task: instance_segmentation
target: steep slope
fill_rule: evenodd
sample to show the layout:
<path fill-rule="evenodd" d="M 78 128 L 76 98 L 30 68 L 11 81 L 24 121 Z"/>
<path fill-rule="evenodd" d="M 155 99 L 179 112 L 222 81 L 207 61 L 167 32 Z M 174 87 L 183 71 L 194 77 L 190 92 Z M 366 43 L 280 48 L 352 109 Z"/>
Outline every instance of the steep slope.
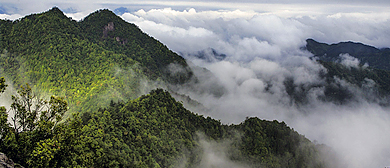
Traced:
<path fill-rule="evenodd" d="M 108 107 L 94 111 L 83 113 L 80 118 L 78 114 L 60 123 L 63 113 L 66 109 L 66 103 L 60 98 L 52 97 L 48 104 L 52 111 L 39 113 L 25 113 L 24 108 L 31 108 L 27 105 L 20 105 L 15 113 L 24 115 L 16 115 L 17 120 L 24 118 L 34 118 L 38 115 L 40 119 L 23 121 L 27 128 L 20 132 L 20 127 L 7 123 L 7 111 L 4 107 L 0 107 L 0 153 L 3 152 L 17 162 L 27 167 L 216 167 L 236 166 L 241 165 L 248 167 L 330 167 L 324 158 L 325 154 L 333 154 L 326 146 L 313 144 L 307 139 L 290 128 L 283 122 L 261 120 L 257 118 L 248 118 L 242 123 L 238 125 L 224 125 L 219 121 L 193 113 L 184 108 L 182 104 L 176 101 L 168 92 L 161 89 L 156 89 L 145 95 L 125 103 L 112 101 Z M 28 88 L 18 93 L 28 101 L 35 100 L 32 90 Z M 329 158 L 331 162 L 337 161 L 334 156 Z M 55 119 L 46 115 L 55 113 Z M 4 84 L 4 79 L 0 78 L 0 83 Z M 1 93 L 4 89 L 5 85 L 1 85 Z"/>
<path fill-rule="evenodd" d="M 164 45 L 141 31 L 136 25 L 126 22 L 109 10 L 99 10 L 89 15 L 81 22 L 81 26 L 86 34 L 86 37 L 92 41 L 97 42 L 103 42 L 106 49 L 109 49 L 119 54 L 124 54 L 137 61 L 147 68 L 147 72 L 151 77 L 156 78 L 163 75 L 163 79 L 175 83 L 182 83 L 192 76 L 192 72 L 187 68 L 188 66 L 184 59 L 171 51 Z M 182 68 L 184 72 L 180 73 L 172 74 L 168 66 L 173 63 L 174 63 Z"/>
<path fill-rule="evenodd" d="M 145 34 L 133 24 L 127 23 L 108 10 L 100 10 L 88 16 L 81 22 L 77 22 L 65 16 L 62 11 L 55 7 L 48 11 L 38 14 L 32 14 L 16 21 L 1 20 L 0 31 L 1 42 L 0 47 L 2 53 L 0 59 L 0 75 L 5 76 L 17 86 L 27 82 L 32 84 L 36 90 L 41 90 L 40 94 L 54 94 L 65 97 L 70 104 L 72 109 L 79 108 L 83 111 L 96 109 L 97 107 L 107 105 L 110 99 L 123 100 L 134 98 L 142 94 L 141 82 L 149 79 L 171 83 L 182 83 L 188 81 L 192 74 L 184 59 L 171 51 L 161 43 Z M 112 29 L 106 26 L 112 24 Z"/>
<path fill-rule="evenodd" d="M 98 166 L 106 165 L 125 167 L 169 167 L 181 165 L 185 167 L 210 166 L 213 165 L 202 165 L 205 153 L 207 150 L 202 141 L 213 143 L 227 141 L 232 141 L 225 144 L 227 158 L 226 162 L 241 163 L 253 167 L 265 166 L 270 167 L 326 167 L 325 161 L 320 158 L 321 154 L 319 147 L 313 144 L 307 139 L 289 128 L 282 122 L 261 120 L 257 118 L 250 118 L 238 125 L 223 125 L 219 121 L 201 116 L 188 111 L 167 92 L 160 89 L 152 91 L 148 94 L 126 103 L 111 103 L 110 107 L 91 113 L 84 113 L 82 117 L 84 126 L 83 130 L 87 138 L 95 141 L 104 153 L 100 156 L 94 156 L 95 161 L 91 163 Z M 102 130 L 102 134 L 90 134 L 98 128 Z M 84 152 L 94 155 L 93 151 L 98 149 L 90 148 Z"/>

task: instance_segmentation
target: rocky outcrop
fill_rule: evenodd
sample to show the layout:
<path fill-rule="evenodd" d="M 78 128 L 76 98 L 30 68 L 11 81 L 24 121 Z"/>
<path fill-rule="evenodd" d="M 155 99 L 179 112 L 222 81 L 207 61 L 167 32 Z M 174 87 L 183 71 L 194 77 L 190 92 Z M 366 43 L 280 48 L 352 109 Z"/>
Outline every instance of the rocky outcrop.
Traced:
<path fill-rule="evenodd" d="M 14 168 L 15 165 L 13 161 L 7 157 L 4 153 L 0 153 L 0 168 Z"/>
<path fill-rule="evenodd" d="M 0 168 L 24 168 L 18 164 L 15 163 L 11 160 L 13 159 L 8 158 L 5 154 L 0 152 Z"/>
<path fill-rule="evenodd" d="M 114 23 L 113 22 L 109 22 L 105 27 L 104 25 L 103 33 L 103 37 L 106 38 L 108 34 L 109 31 L 114 31 Z"/>
<path fill-rule="evenodd" d="M 114 31 L 115 29 L 114 24 L 113 22 L 109 22 L 108 24 L 104 26 L 103 31 L 103 38 L 107 38 L 108 36 L 108 32 L 110 31 Z M 118 37 L 113 38 L 118 42 L 118 43 L 123 45 L 127 43 L 128 41 L 129 40 Z"/>

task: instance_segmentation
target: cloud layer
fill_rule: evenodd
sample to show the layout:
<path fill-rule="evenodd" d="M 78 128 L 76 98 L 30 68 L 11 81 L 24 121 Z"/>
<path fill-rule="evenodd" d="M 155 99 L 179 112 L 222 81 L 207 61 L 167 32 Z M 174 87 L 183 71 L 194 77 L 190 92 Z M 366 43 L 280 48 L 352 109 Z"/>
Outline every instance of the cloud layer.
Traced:
<path fill-rule="evenodd" d="M 324 88 L 310 86 L 321 86 L 325 81 L 319 74 L 326 73 L 326 69 L 311 59 L 311 54 L 301 50 L 307 38 L 312 38 L 322 42 L 333 43 L 343 41 L 362 42 L 379 48 L 386 47 L 390 44 L 390 13 L 340 13 L 285 17 L 280 15 L 267 13 L 249 12 L 238 10 L 216 11 L 198 11 L 191 9 L 180 11 L 167 8 L 165 9 L 141 10 L 121 15 L 125 20 L 137 24 L 141 29 L 164 43 L 171 49 L 181 54 L 196 65 L 207 68 L 215 77 L 202 79 L 202 83 L 195 86 L 201 90 L 215 90 L 216 86 L 223 88 L 223 94 L 210 94 L 192 89 L 184 88 L 180 92 L 190 95 L 194 99 L 202 103 L 208 110 L 199 112 L 221 120 L 226 123 L 239 123 L 249 116 L 256 116 L 264 119 L 284 121 L 300 133 L 311 139 L 331 146 L 349 167 L 383 167 L 389 165 L 390 149 L 389 133 L 390 125 L 390 118 L 389 109 L 368 101 L 364 98 L 369 93 L 343 80 L 335 78 L 335 84 L 348 88 L 350 92 L 354 94 L 355 100 L 342 106 L 329 102 L 323 102 L 320 98 L 324 96 Z M 298 107 L 288 94 L 288 89 L 284 83 L 291 80 L 293 86 L 301 86 L 293 88 L 295 92 L 305 92 L 307 96 L 307 104 Z M 209 59 L 205 61 L 192 56 L 204 49 L 214 48 L 218 53 L 227 54 L 225 60 Z M 340 63 L 352 67 L 357 66 L 360 62 L 352 56 L 344 53 L 340 58 Z M 372 80 L 366 79 L 368 88 L 374 85 Z"/>
<path fill-rule="evenodd" d="M 390 150 L 390 121 L 389 109 L 364 100 L 365 92 L 341 79 L 335 79 L 336 84 L 348 87 L 357 97 L 357 101 L 344 105 L 338 105 L 322 101 L 318 98 L 324 95 L 324 87 L 309 88 L 313 85 L 320 85 L 325 82 L 318 74 L 326 71 L 323 67 L 310 59 L 311 54 L 301 50 L 308 37 L 322 42 L 333 43 L 343 41 L 351 41 L 360 42 L 378 47 L 390 47 L 390 12 L 386 11 L 389 5 L 387 1 L 376 1 L 366 6 L 362 1 L 355 4 L 347 3 L 339 4 L 335 1 L 323 6 L 317 1 L 298 1 L 286 4 L 281 0 L 271 4 L 248 0 L 241 3 L 234 3 L 228 0 L 207 2 L 179 1 L 134 1 L 130 4 L 122 1 L 111 1 L 107 3 L 100 1 L 93 3 L 87 1 L 62 3 L 55 1 L 46 1 L 38 6 L 18 1 L 3 2 L 9 10 L 8 14 L 1 14 L 0 18 L 15 19 L 30 12 L 40 12 L 57 5 L 74 19 L 80 19 L 97 8 L 115 8 L 121 6 L 131 6 L 131 13 L 123 13 L 122 18 L 139 26 L 142 30 L 161 41 L 174 51 L 180 53 L 197 66 L 204 67 L 211 71 L 212 76 L 199 71 L 197 75 L 202 76 L 200 84 L 196 85 L 198 90 L 182 88 L 181 92 L 202 103 L 209 110 L 197 112 L 219 119 L 225 123 L 239 123 L 249 116 L 255 116 L 264 119 L 284 121 L 300 133 L 311 139 L 331 146 L 350 167 L 380 167 L 389 166 Z M 288 95 L 285 81 L 290 79 L 293 85 L 303 86 L 295 90 L 307 88 L 308 102 L 305 106 L 297 106 Z M 219 53 L 228 55 L 224 60 L 204 61 L 192 56 L 198 52 L 212 47 Z M 350 55 L 342 55 L 341 63 L 350 66 L 354 66 L 359 62 Z M 367 87 L 371 87 L 373 80 L 367 79 Z M 174 8 L 161 8 L 170 5 Z M 193 5 L 196 9 L 186 8 Z"/>

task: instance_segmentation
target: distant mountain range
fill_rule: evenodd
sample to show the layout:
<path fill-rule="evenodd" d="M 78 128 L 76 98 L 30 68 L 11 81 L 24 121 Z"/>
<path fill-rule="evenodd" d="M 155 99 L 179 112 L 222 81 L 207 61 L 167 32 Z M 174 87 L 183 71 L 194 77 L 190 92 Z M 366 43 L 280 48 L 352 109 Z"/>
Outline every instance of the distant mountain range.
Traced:
<path fill-rule="evenodd" d="M 389 99 L 390 91 L 390 49 L 386 48 L 379 49 L 365 44 L 352 42 L 342 42 L 335 44 L 327 44 L 318 42 L 312 39 L 307 39 L 307 44 L 304 49 L 306 49 L 311 52 L 318 61 L 320 63 L 327 69 L 327 73 L 324 73 L 324 77 L 326 78 L 328 83 L 334 81 L 336 77 L 347 81 L 348 82 L 364 91 L 371 90 L 364 94 L 369 101 L 374 99 L 383 105 L 390 105 Z M 326 91 L 326 97 L 343 102 L 352 99 L 354 94 L 347 88 L 337 87 L 333 86 Z M 347 67 L 341 63 L 342 61 L 342 54 L 347 54 L 359 60 L 360 64 L 358 67 Z M 373 88 L 366 88 L 369 81 L 373 81 Z M 364 66 L 368 64 L 368 67 Z"/>
<path fill-rule="evenodd" d="M 307 45 L 301 49 L 311 52 L 313 55 L 312 59 L 322 65 L 326 70 L 317 74 L 326 82 L 313 84 L 307 83 L 298 85 L 294 83 L 294 78 L 287 78 L 284 82 L 285 89 L 291 99 L 292 103 L 299 105 L 305 104 L 309 102 L 308 94 L 313 89 L 320 88 L 324 88 L 324 95 L 317 98 L 323 101 L 339 104 L 344 104 L 353 101 L 358 101 L 362 95 L 356 95 L 353 86 L 363 92 L 363 99 L 369 101 L 373 101 L 386 106 L 390 105 L 389 99 L 390 91 L 390 49 L 386 48 L 380 49 L 360 43 L 350 42 L 342 42 L 335 44 L 327 44 L 318 42 L 312 39 L 307 39 Z M 224 60 L 228 56 L 210 48 L 194 54 L 181 54 L 187 57 L 194 57 L 204 60 L 208 62 L 212 62 Z M 353 66 L 343 64 L 344 54 L 348 54 L 351 59 L 355 59 L 359 65 Z M 351 85 L 341 85 L 338 80 L 344 80 Z"/>
<path fill-rule="evenodd" d="M 354 57 L 358 59 L 362 65 L 367 64 L 372 68 L 386 70 L 390 70 L 390 48 L 385 48 L 379 49 L 372 46 L 366 45 L 361 43 L 349 42 L 342 42 L 335 44 L 331 44 L 321 43 L 316 41 L 312 39 L 306 39 L 307 44 L 305 48 L 312 53 L 321 60 L 329 62 L 334 62 L 340 59 L 340 54 L 344 54 L 348 53 L 349 55 Z"/>

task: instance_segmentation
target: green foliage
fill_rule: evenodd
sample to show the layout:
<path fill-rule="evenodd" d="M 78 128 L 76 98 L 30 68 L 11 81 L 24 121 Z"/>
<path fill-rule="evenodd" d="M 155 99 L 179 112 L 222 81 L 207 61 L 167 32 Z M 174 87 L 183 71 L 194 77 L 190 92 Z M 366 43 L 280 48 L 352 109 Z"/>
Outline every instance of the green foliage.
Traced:
<path fill-rule="evenodd" d="M 0 150 L 5 152 L 9 156 L 14 159 L 14 161 L 23 165 L 28 165 L 33 166 L 35 161 L 42 162 L 35 166 L 41 167 L 53 158 L 52 154 L 57 150 L 47 148 L 52 146 L 57 141 L 54 139 L 54 130 L 59 122 L 61 121 L 63 116 L 67 109 L 67 103 L 61 98 L 52 96 L 49 102 L 38 98 L 33 94 L 29 84 L 25 87 L 21 87 L 17 96 L 12 96 L 12 103 L 9 112 L 6 112 L 5 108 L 1 106 L 0 115 L 0 126 L 1 130 L 0 139 Z M 10 125 L 7 121 L 8 113 L 12 114 Z M 40 158 L 39 160 L 30 158 L 31 156 Z"/>
<path fill-rule="evenodd" d="M 122 167 L 173 167 L 179 155 L 185 151 L 194 147 L 195 143 L 191 137 L 197 130 L 201 130 L 208 126 L 214 122 L 206 122 L 206 119 L 190 112 L 172 98 L 168 92 L 159 89 L 153 91 L 148 95 L 142 96 L 125 104 L 112 102 L 110 106 L 106 109 L 101 109 L 94 113 L 87 113 L 83 114 L 82 118 L 85 125 L 82 131 L 86 133 L 87 144 L 89 151 L 95 160 L 93 163 L 105 167 L 115 166 Z M 98 153 L 93 151 L 104 151 L 104 153 Z M 221 126 L 219 122 L 216 122 L 217 126 Z M 212 133 L 221 131 L 213 130 Z M 90 134 L 94 132 L 98 134 Z"/>
<path fill-rule="evenodd" d="M 41 131 L 45 132 L 52 129 L 58 122 L 62 120 L 62 116 L 64 115 L 67 110 L 67 102 L 63 100 L 63 98 L 51 96 L 50 101 L 47 101 L 40 99 L 32 93 L 31 87 L 27 83 L 26 87 L 21 86 L 21 90 L 18 91 L 18 96 L 12 96 L 11 111 L 13 115 L 12 120 L 14 132 L 26 132 Z"/>
<path fill-rule="evenodd" d="M 164 45 L 155 39 L 142 32 L 136 25 L 126 22 L 112 12 L 106 9 L 104 10 L 99 10 L 89 15 L 80 23 L 88 39 L 95 42 L 103 42 L 105 48 L 120 54 L 128 55 L 131 59 L 138 61 L 143 67 L 146 67 L 145 71 L 147 75 L 153 79 L 155 79 L 161 76 L 163 79 L 173 83 L 182 83 L 187 81 L 192 76 L 192 72 L 188 67 L 186 61 L 181 57 L 171 51 Z M 174 62 L 184 70 L 181 73 L 173 75 L 168 66 Z M 111 29 L 107 28 L 111 26 Z M 126 62 L 122 62 L 122 64 Z"/>
<path fill-rule="evenodd" d="M 1 140 L 0 151 L 4 151 L 9 157 L 13 158 L 16 162 L 29 167 L 175 167 L 182 163 L 185 157 L 184 167 L 196 167 L 202 160 L 202 147 L 198 140 L 198 132 L 202 132 L 209 141 L 222 141 L 227 140 L 231 141 L 227 155 L 232 161 L 246 163 L 254 167 L 264 166 L 271 167 L 327 167 L 320 158 L 321 154 L 311 142 L 288 127 L 285 123 L 267 121 L 256 118 L 250 118 L 238 125 L 226 126 L 216 120 L 193 113 L 187 110 L 166 91 L 159 89 L 153 90 L 148 94 L 126 103 L 111 101 L 110 105 L 106 108 L 84 113 L 80 116 L 76 113 L 65 121 L 61 122 L 63 114 L 67 109 L 67 104 L 62 98 L 52 97 L 50 101 L 39 99 L 33 94 L 31 89 L 28 85 L 20 89 L 18 96 L 13 96 L 13 103 L 10 108 L 15 114 L 10 124 L 7 123 L 7 114 L 5 110 L 0 111 Z"/>
<path fill-rule="evenodd" d="M 201 153 L 202 148 L 198 140 L 197 132 L 204 133 L 207 140 L 219 142 L 227 139 L 232 141 L 228 156 L 233 161 L 249 163 L 255 167 L 263 166 L 272 167 L 325 167 L 318 158 L 319 150 L 305 138 L 289 128 L 283 123 L 266 121 L 255 118 L 251 118 L 238 125 L 227 126 L 214 119 L 195 114 L 185 109 L 181 103 L 175 101 L 167 91 L 156 89 L 145 95 L 133 100 L 128 100 L 138 97 L 141 82 L 145 77 L 174 84 L 186 82 L 193 76 L 184 59 L 171 51 L 167 47 L 145 34 L 133 24 L 127 23 L 108 10 L 98 10 L 79 22 L 67 17 L 56 7 L 46 12 L 30 15 L 16 21 L 0 20 L 0 48 L 2 52 L 0 58 L 0 73 L 8 76 L 14 86 L 28 82 L 33 85 L 21 87 L 17 95 L 12 97 L 13 102 L 8 113 L 4 107 L 0 107 L 0 151 L 4 152 L 15 161 L 27 167 L 175 167 L 185 160 L 184 167 L 197 167 L 202 158 Z M 58 95 L 62 97 L 51 96 L 49 101 L 39 98 L 35 93 L 42 95 Z M 65 113 L 69 108 L 75 113 L 63 121 Z M 0 93 L 6 87 L 4 79 L 0 77 Z M 7 123 L 7 119 L 10 112 L 14 114 Z"/>
<path fill-rule="evenodd" d="M 5 81 L 4 77 L 1 77 L 0 80 L 0 93 L 3 93 L 5 89 L 7 86 L 5 83 Z"/>
<path fill-rule="evenodd" d="M 64 97 L 69 104 L 71 112 L 96 110 L 109 104 L 109 99 L 120 100 L 134 99 L 141 94 L 141 81 L 149 78 L 158 81 L 177 83 L 188 81 L 192 74 L 184 59 L 171 51 L 164 45 L 144 33 L 134 25 L 126 22 L 108 10 L 100 10 L 86 17 L 83 21 L 77 22 L 66 16 L 56 7 L 46 12 L 30 15 L 16 21 L 1 20 L 0 31 L 1 42 L 0 47 L 1 54 L 0 59 L 0 74 L 7 76 L 16 87 L 26 83 L 31 83 L 33 89 L 42 95 L 56 95 Z M 181 66 L 184 72 L 172 74 L 167 66 L 174 62 Z M 108 37 L 104 36 L 103 27 L 112 22 L 115 30 L 108 32 Z M 123 40 L 118 41 L 116 37 Z"/>
<path fill-rule="evenodd" d="M 229 159 L 239 162 L 248 163 L 254 167 L 264 166 L 271 167 L 326 167 L 316 146 L 307 139 L 292 130 L 283 123 L 266 121 L 251 117 L 239 125 L 226 126 L 213 119 L 195 114 L 185 109 L 181 103 L 175 101 L 168 92 L 158 89 L 152 91 L 148 94 L 126 103 L 111 103 L 109 107 L 92 113 L 86 113 L 82 115 L 84 138 L 87 146 L 85 152 L 94 159 L 93 166 L 110 167 L 176 167 L 180 162 L 179 158 L 187 158 L 186 167 L 196 167 L 201 161 L 201 147 L 198 140 L 197 132 L 203 132 L 210 140 L 221 141 L 228 139 L 232 141 L 228 153 Z M 243 135 L 237 138 L 237 132 Z"/>
<path fill-rule="evenodd" d="M 233 127 L 244 133 L 242 137 L 242 142 L 237 145 L 241 150 L 242 154 L 248 158 L 247 162 L 251 162 L 253 167 L 259 167 L 263 166 L 268 167 L 297 167 L 301 168 L 306 167 L 326 167 L 324 160 L 321 157 L 318 147 L 313 144 L 307 139 L 295 131 L 290 129 L 284 122 L 259 120 L 258 118 L 248 118 L 242 123 Z M 243 156 L 235 156 L 239 158 Z"/>
<path fill-rule="evenodd" d="M 3 107 L 4 106 L 0 107 L 0 136 L 4 135 L 4 133 L 8 131 L 9 127 L 9 124 L 7 123 L 8 119 L 8 115 L 5 108 Z M 1 77 L 0 80 L 0 93 L 3 93 L 5 89 L 8 86 L 5 84 L 5 80 L 4 77 Z M 0 146 L 1 148 L 1 144 Z"/>

